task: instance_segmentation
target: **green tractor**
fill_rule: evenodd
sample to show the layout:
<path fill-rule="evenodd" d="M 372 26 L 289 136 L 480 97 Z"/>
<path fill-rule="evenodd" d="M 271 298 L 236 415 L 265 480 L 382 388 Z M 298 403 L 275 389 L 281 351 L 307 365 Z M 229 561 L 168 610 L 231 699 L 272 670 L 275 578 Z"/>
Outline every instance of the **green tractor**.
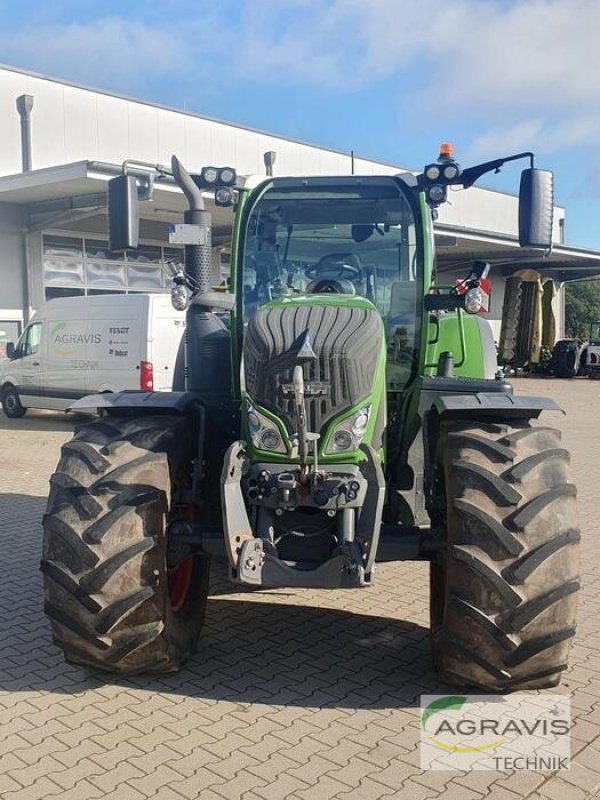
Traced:
<path fill-rule="evenodd" d="M 463 169 L 446 150 L 419 175 L 237 178 L 233 170 L 208 167 L 192 177 L 174 157 L 170 174 L 187 197 L 185 267 L 174 277 L 173 305 L 186 309 L 186 331 L 171 393 L 126 392 L 85 398 L 72 409 L 98 411 L 99 419 L 81 426 L 64 448 L 52 484 L 44 521 L 43 559 L 45 609 L 57 644 L 71 663 L 120 673 L 161 672 L 180 669 L 197 647 L 206 609 L 211 556 L 225 558 L 232 584 L 261 589 L 276 587 L 365 590 L 376 580 L 378 562 L 429 560 L 433 664 L 444 682 L 498 692 L 557 685 L 565 666 L 575 623 L 579 584 L 576 492 L 558 430 L 531 422 L 556 403 L 544 398 L 516 397 L 497 369 L 492 331 L 480 314 L 486 264 L 477 261 L 457 289 L 435 282 L 433 220 L 451 185 L 468 188 L 482 175 L 521 157 L 531 160 L 521 177 L 519 216 L 520 245 L 549 249 L 552 229 L 552 173 L 536 169 L 531 152 Z M 211 288 L 211 217 L 203 202 L 209 189 L 220 206 L 234 205 L 231 285 L 221 292 Z M 115 250 L 136 246 L 136 177 L 122 175 L 109 185 L 109 233 Z"/>

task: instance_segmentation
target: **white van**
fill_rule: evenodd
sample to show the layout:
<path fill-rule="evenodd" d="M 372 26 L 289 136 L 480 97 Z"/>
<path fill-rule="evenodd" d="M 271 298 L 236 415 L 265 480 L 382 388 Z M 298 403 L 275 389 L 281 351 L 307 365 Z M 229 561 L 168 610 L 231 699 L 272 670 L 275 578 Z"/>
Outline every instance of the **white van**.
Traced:
<path fill-rule="evenodd" d="M 92 393 L 113 392 L 128 389 L 167 391 L 171 389 L 177 352 L 185 326 L 185 313 L 173 309 L 168 295 L 150 294 L 131 294 L 62 298 L 49 301 L 33 317 L 16 344 L 7 344 L 7 359 L 0 362 L 0 396 L 4 413 L 10 417 L 21 417 L 28 408 L 65 410 L 77 399 Z"/>

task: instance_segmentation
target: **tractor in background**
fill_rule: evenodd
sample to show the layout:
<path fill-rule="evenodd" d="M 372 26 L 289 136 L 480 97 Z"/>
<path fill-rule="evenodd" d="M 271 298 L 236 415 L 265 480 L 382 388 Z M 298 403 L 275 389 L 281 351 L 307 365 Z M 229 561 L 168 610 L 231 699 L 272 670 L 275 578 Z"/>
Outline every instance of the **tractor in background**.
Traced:
<path fill-rule="evenodd" d="M 208 600 L 210 557 L 226 557 L 231 583 L 261 589 L 276 587 L 369 590 L 381 561 L 426 560 L 430 562 L 431 642 L 434 665 L 443 681 L 498 692 L 557 685 L 566 664 L 575 626 L 579 579 L 576 492 L 558 430 L 535 422 L 541 412 L 558 408 L 551 399 L 516 396 L 497 368 L 491 328 L 480 315 L 485 264 L 468 268 L 462 287 L 440 285 L 435 278 L 433 220 L 451 186 L 470 187 L 482 176 L 518 159 L 529 159 L 520 184 L 519 231 L 521 246 L 549 249 L 552 239 L 552 174 L 535 168 L 533 153 L 523 153 L 463 169 L 447 146 L 420 174 L 239 178 L 232 169 L 209 167 L 192 176 L 175 157 L 170 172 L 187 199 L 185 268 L 175 276 L 172 303 L 187 310 L 186 332 L 173 393 L 129 392 L 84 398 L 72 408 L 97 412 L 101 417 L 78 428 L 51 478 L 43 541 L 44 602 L 55 642 L 71 663 L 126 674 L 177 670 L 195 653 Z M 203 200 L 209 191 L 219 206 L 233 205 L 232 279 L 225 292 L 211 287 L 211 216 Z M 109 186 L 110 239 L 115 250 L 137 245 L 137 190 L 135 178 L 124 173 Z"/>
<path fill-rule="evenodd" d="M 592 379 L 600 378 L 600 321 L 595 321 L 590 324 L 590 333 L 589 340 L 584 346 L 581 357 L 581 372 Z"/>

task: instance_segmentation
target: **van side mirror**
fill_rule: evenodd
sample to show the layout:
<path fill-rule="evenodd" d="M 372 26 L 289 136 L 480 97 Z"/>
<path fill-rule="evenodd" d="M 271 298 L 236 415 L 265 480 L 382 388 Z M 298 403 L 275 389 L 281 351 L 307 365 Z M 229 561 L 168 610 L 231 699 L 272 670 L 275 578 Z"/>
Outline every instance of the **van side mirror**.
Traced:
<path fill-rule="evenodd" d="M 108 183 L 108 219 L 109 249 L 114 252 L 138 248 L 139 239 L 139 203 L 136 177 L 129 175 L 121 175 L 112 179 Z"/>
<path fill-rule="evenodd" d="M 551 171 L 529 168 L 521 173 L 519 197 L 519 246 L 549 250 L 552 245 L 552 235 L 554 204 L 553 187 L 553 175 Z"/>
<path fill-rule="evenodd" d="M 10 341 L 6 343 L 6 357 L 10 359 L 14 358 L 16 354 L 16 350 L 14 342 Z"/>

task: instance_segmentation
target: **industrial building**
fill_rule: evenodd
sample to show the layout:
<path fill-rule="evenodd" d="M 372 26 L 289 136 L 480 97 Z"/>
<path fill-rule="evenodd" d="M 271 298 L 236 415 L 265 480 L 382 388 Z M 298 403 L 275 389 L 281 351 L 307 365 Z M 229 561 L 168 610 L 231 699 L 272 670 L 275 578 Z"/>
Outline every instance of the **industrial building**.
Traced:
<path fill-rule="evenodd" d="M 124 256 L 109 252 L 107 240 L 106 181 L 120 173 L 126 161 L 130 172 L 150 183 L 148 165 L 168 164 L 174 152 L 192 172 L 207 164 L 233 166 L 241 175 L 265 173 L 265 153 L 275 154 L 274 172 L 278 175 L 341 174 L 392 174 L 423 165 L 391 165 L 280 137 L 202 116 L 4 66 L 0 68 L 0 112 L 4 121 L 0 159 L 0 343 L 15 340 L 34 310 L 47 299 L 71 295 L 168 290 L 169 280 L 165 264 L 181 259 L 181 251 L 168 243 L 168 224 L 181 221 L 186 202 L 169 175 L 152 180 L 152 199 L 141 204 L 142 218 L 139 249 Z M 489 316 L 495 336 L 499 337 L 506 279 L 517 270 L 532 268 L 553 279 L 559 300 L 562 282 L 600 274 L 600 254 L 563 245 L 565 209 L 555 208 L 554 247 L 551 256 L 519 249 L 517 237 L 517 197 L 506 193 L 476 188 L 452 194 L 452 203 L 442 207 L 436 225 L 437 265 L 441 277 L 464 276 L 472 259 L 491 260 L 492 301 Z M 214 208 L 214 278 L 217 283 L 227 276 L 232 211 Z M 557 334 L 562 334 L 561 303 L 556 303 Z"/>

